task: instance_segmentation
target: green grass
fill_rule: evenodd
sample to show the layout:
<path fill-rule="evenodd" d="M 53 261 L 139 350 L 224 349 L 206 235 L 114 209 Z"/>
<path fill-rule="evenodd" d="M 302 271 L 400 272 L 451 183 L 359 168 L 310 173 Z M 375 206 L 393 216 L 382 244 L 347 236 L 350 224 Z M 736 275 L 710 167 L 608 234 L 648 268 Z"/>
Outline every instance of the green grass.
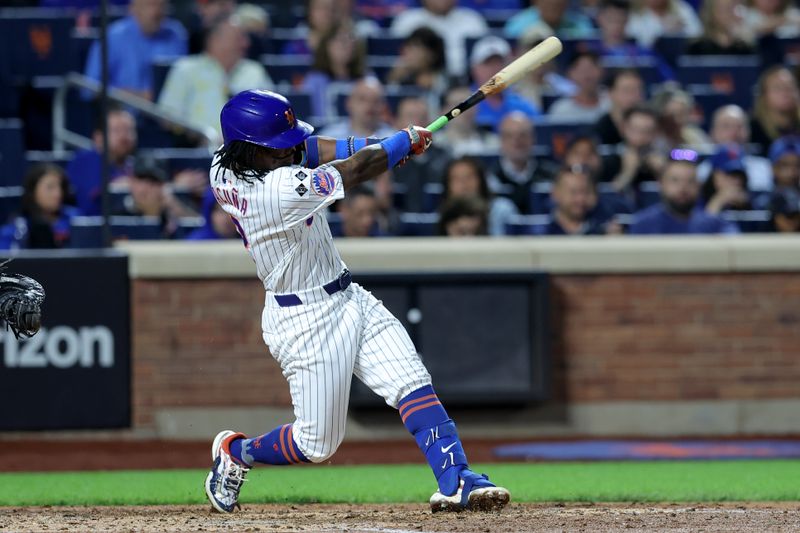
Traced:
<path fill-rule="evenodd" d="M 800 460 L 744 460 L 739 461 L 631 462 L 517 464 L 476 465 L 476 471 L 490 473 L 492 479 L 510 489 L 515 502 L 559 501 L 665 501 L 800 501 Z M 93 505 L 188 504 L 205 502 L 202 486 L 206 472 L 197 470 L 62 473 L 0 473 L 0 505 Z M 372 465 L 368 466 L 309 466 L 289 468 L 263 468 L 253 470 L 243 492 L 242 503 L 266 502 L 291 503 L 324 502 L 371 503 L 394 502 L 425 502 L 435 488 L 429 470 L 424 465 Z"/>

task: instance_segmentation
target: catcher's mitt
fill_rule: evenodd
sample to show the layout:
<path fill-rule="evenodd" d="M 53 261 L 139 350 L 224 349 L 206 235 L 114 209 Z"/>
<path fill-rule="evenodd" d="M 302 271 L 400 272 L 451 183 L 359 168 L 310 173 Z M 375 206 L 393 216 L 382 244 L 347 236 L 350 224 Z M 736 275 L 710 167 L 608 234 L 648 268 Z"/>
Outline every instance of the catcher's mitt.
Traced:
<path fill-rule="evenodd" d="M 0 263 L 0 319 L 5 320 L 6 324 L 18 339 L 31 337 L 39 331 L 41 324 L 41 306 L 45 297 L 45 292 L 42 286 L 35 280 L 29 277 L 17 274 L 10 274 L 5 272 L 5 268 L 10 260 Z"/>

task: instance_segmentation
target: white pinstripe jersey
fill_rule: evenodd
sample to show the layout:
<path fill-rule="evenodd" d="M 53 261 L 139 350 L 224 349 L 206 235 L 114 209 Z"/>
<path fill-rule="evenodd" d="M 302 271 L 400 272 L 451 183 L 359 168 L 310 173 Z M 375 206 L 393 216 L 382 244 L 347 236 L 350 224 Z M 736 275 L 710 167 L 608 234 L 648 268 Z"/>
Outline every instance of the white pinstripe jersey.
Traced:
<path fill-rule="evenodd" d="M 323 165 L 315 169 L 293 166 L 283 167 L 266 173 L 261 181 L 255 179 L 248 183 L 235 177 L 231 171 L 217 167 L 216 158 L 211 167 L 210 181 L 216 199 L 233 220 L 257 268 L 257 273 L 266 290 L 280 294 L 292 293 L 324 285 L 339 276 L 345 265 L 335 247 L 324 211 L 328 205 L 344 197 L 342 178 L 337 169 L 330 165 Z"/>

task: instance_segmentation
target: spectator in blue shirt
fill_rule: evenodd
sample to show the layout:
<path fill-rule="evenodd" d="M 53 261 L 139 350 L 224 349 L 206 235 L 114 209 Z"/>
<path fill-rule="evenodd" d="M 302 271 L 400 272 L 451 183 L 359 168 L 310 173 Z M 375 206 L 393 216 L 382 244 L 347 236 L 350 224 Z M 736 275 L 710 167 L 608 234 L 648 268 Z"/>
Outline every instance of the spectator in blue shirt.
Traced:
<path fill-rule="evenodd" d="M 697 154 L 690 150 L 673 150 L 670 160 L 660 175 L 661 202 L 639 212 L 634 215 L 634 220 L 629 229 L 629 233 L 634 235 L 657 234 L 735 234 L 740 232 L 735 224 L 708 213 L 698 206 L 700 186 L 697 176 Z"/>
<path fill-rule="evenodd" d="M 21 213 L 8 224 L 0 229 L 0 249 L 18 249 L 22 248 L 43 249 L 61 248 L 69 244 L 71 218 L 79 214 L 76 208 L 65 204 L 70 196 L 69 183 L 63 168 L 52 164 L 41 164 L 30 168 L 23 181 L 23 191 Z"/>
<path fill-rule="evenodd" d="M 499 37 L 493 36 L 487 36 L 475 43 L 470 60 L 472 77 L 476 88 L 486 82 L 495 74 L 509 63 L 511 59 L 511 48 L 507 41 Z M 488 97 L 477 105 L 476 120 L 478 126 L 490 128 L 496 131 L 503 117 L 514 111 L 520 111 L 532 119 L 540 115 L 541 111 L 534 106 L 530 101 L 524 99 L 510 88 Z"/>
<path fill-rule="evenodd" d="M 152 64 L 155 60 L 172 58 L 185 55 L 187 51 L 187 32 L 178 21 L 166 17 L 167 0 L 130 0 L 130 15 L 111 24 L 108 29 L 109 85 L 116 88 L 123 89 L 149 100 L 153 100 Z M 100 81 L 101 74 L 100 51 L 99 42 L 95 42 L 89 52 L 86 67 L 86 75 L 95 80 Z"/>
<path fill-rule="evenodd" d="M 74 190 L 78 207 L 84 215 L 91 216 L 101 215 L 102 181 L 101 175 L 102 155 L 102 146 L 101 123 L 95 125 L 93 136 L 94 148 L 77 152 L 67 167 L 67 173 Z M 107 115 L 109 161 L 109 178 L 116 186 L 125 184 L 133 169 L 132 157 L 137 145 L 136 119 L 127 111 L 119 107 L 110 109 Z"/>
<path fill-rule="evenodd" d="M 202 209 L 202 214 L 205 220 L 204 225 L 188 235 L 187 240 L 215 240 L 237 238 L 237 230 L 230 216 L 225 212 L 217 201 L 211 188 L 208 188 L 203 198 Z"/>
<path fill-rule="evenodd" d="M 563 34 L 568 37 L 584 37 L 593 32 L 593 26 L 591 21 L 588 17 L 577 11 L 569 10 L 569 0 L 531 0 L 530 7 L 521 11 L 509 19 L 504 28 L 505 35 L 511 38 L 519 38 L 528 31 L 539 28 L 544 25 L 559 35 Z"/>

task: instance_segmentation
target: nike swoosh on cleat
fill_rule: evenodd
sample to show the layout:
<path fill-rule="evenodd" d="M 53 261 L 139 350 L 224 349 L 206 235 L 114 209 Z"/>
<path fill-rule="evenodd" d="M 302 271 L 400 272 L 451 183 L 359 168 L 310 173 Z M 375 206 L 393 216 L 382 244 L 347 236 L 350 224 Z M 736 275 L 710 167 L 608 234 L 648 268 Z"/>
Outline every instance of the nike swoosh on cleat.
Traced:
<path fill-rule="evenodd" d="M 454 442 L 449 445 L 450 446 L 445 447 L 441 447 L 441 453 L 448 453 L 451 448 L 457 444 L 457 442 Z"/>

